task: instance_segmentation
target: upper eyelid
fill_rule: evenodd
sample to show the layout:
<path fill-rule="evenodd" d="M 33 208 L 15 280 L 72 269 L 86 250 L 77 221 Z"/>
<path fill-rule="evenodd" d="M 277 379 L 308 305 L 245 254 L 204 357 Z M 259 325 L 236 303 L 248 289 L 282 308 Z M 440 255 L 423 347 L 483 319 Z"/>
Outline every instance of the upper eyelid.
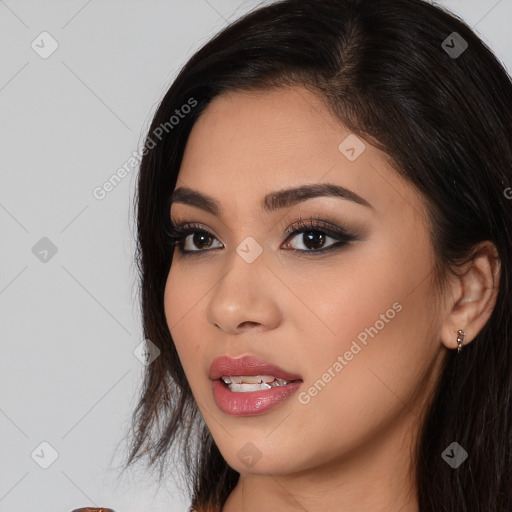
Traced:
<path fill-rule="evenodd" d="M 335 232 L 339 234 L 347 233 L 348 234 L 355 230 L 351 230 L 351 228 L 337 225 L 331 222 L 326 220 L 309 217 L 310 218 L 301 218 L 291 224 L 285 231 L 286 236 L 299 232 L 303 232 L 308 229 L 318 231 Z"/>
<path fill-rule="evenodd" d="M 315 219 L 314 215 L 306 218 L 300 218 L 292 222 L 283 232 L 288 235 L 301 229 L 305 230 L 308 228 L 318 230 L 325 229 L 333 231 L 350 232 L 352 231 L 350 227 L 339 226 L 329 221 L 321 219 Z M 171 227 L 174 228 L 179 228 L 200 231 L 202 230 L 210 233 L 216 236 L 212 229 L 201 222 L 195 221 L 190 221 L 177 218 L 178 219 L 170 219 Z M 354 229 L 353 231 L 358 231 Z"/>

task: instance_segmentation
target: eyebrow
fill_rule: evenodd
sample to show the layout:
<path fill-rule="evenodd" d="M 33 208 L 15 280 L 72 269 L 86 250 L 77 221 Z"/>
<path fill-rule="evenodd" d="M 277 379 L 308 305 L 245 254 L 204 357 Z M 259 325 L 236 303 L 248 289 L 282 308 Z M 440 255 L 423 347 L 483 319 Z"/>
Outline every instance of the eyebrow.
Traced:
<path fill-rule="evenodd" d="M 351 201 L 369 208 L 374 209 L 370 203 L 360 196 L 350 190 L 338 185 L 327 183 L 313 184 L 280 190 L 267 194 L 261 202 L 261 207 L 263 211 L 270 213 L 278 209 L 289 207 L 309 199 L 319 197 L 336 197 Z M 202 209 L 217 216 L 222 215 L 222 208 L 219 202 L 212 197 L 185 186 L 174 190 L 170 197 L 169 208 L 174 203 L 182 203 Z"/>

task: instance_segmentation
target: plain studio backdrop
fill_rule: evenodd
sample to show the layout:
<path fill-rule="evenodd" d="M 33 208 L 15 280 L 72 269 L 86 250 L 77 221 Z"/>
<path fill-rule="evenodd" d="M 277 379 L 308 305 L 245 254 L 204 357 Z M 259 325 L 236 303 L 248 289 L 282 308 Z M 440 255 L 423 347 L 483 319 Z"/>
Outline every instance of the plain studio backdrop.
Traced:
<path fill-rule="evenodd" d="M 136 356 L 142 339 L 134 262 L 134 223 L 132 205 L 137 170 L 126 164 L 141 145 L 156 106 L 178 71 L 194 51 L 229 22 L 262 3 L 254 0 L 154 0 L 149 2 L 120 0 L 78 0 L 58 1 L 0 0 L 0 35 L 2 51 L 0 75 L 0 158 L 1 174 L 0 203 L 1 252 L 0 269 L 0 378 L 0 511 L 33 512 L 68 512 L 77 507 L 94 506 L 112 507 L 117 512 L 175 512 L 188 510 L 189 503 L 169 477 L 160 488 L 140 467 L 118 479 L 118 468 L 127 450 L 120 442 L 137 399 L 145 366 Z M 441 2 L 463 18 L 488 43 L 508 69 L 512 71 L 512 0 L 453 0 Z M 104 184 L 124 165 L 127 170 L 115 186 Z"/>

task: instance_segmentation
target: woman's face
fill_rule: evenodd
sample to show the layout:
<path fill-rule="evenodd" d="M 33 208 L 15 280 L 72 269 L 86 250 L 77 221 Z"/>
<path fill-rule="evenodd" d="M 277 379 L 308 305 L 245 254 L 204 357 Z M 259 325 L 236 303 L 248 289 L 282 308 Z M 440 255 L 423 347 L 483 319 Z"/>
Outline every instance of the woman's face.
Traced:
<path fill-rule="evenodd" d="M 181 248 L 191 252 L 183 256 L 176 247 L 165 290 L 165 311 L 168 325 L 197 404 L 222 454 L 236 471 L 247 474 L 288 474 L 357 461 L 377 459 L 403 465 L 400 457 L 410 457 L 409 444 L 437 379 L 445 353 L 440 340 L 440 322 L 434 314 L 436 297 L 432 292 L 433 258 L 422 197 L 396 173 L 379 150 L 354 135 L 332 117 L 315 95 L 300 87 L 257 93 L 231 93 L 215 98 L 191 131 L 175 189 L 187 187 L 210 198 L 219 205 L 216 215 L 183 197 L 173 203 L 170 213 L 174 223 L 195 223 L 196 235 L 185 235 Z M 247 355 L 275 364 L 299 382 L 257 391 L 245 384 L 232 391 L 219 380 L 211 381 L 210 366 L 220 355 L 236 359 Z M 272 203 L 273 195 L 290 188 L 329 185 L 350 191 L 340 195 L 307 196 L 296 192 Z M 230 369 L 220 366 L 216 375 L 276 374 L 272 369 Z M 363 468 L 369 478 L 373 465 Z M 287 234 L 288 229 L 297 228 L 298 233 Z"/>

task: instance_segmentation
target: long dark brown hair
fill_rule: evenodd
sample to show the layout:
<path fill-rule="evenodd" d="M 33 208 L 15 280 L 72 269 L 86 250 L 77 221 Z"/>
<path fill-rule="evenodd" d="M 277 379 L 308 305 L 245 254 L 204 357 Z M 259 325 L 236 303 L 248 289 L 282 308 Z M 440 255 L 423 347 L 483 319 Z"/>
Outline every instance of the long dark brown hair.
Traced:
<path fill-rule="evenodd" d="M 420 512 L 512 512 L 511 446 L 512 410 L 511 270 L 512 266 L 512 113 L 512 83 L 504 68 L 490 50 L 462 20 L 445 10 L 422 0 L 284 0 L 256 9 L 225 28 L 189 59 L 159 105 L 146 139 L 147 150 L 141 162 L 136 198 L 137 238 L 136 259 L 141 280 L 140 291 L 144 334 L 162 353 L 147 369 L 138 404 L 133 414 L 130 449 L 125 469 L 144 456 L 150 468 L 160 467 L 160 476 L 182 467 L 194 507 L 200 510 L 219 511 L 240 477 L 224 460 L 197 408 L 165 319 L 163 297 L 174 250 L 168 239 L 169 195 L 174 191 L 184 148 L 193 125 L 214 97 L 225 91 L 244 90 L 264 91 L 289 85 L 301 85 L 316 93 L 336 117 L 352 131 L 387 152 L 398 172 L 424 195 L 432 228 L 431 237 L 436 256 L 436 278 L 441 286 L 445 276 L 473 256 L 472 249 L 481 241 L 489 240 L 496 245 L 502 266 L 497 301 L 489 321 L 462 353 L 450 351 L 420 434 L 415 455 Z M 470 455 L 461 466 L 454 470 L 441 457 L 442 452 L 456 440 Z"/>

